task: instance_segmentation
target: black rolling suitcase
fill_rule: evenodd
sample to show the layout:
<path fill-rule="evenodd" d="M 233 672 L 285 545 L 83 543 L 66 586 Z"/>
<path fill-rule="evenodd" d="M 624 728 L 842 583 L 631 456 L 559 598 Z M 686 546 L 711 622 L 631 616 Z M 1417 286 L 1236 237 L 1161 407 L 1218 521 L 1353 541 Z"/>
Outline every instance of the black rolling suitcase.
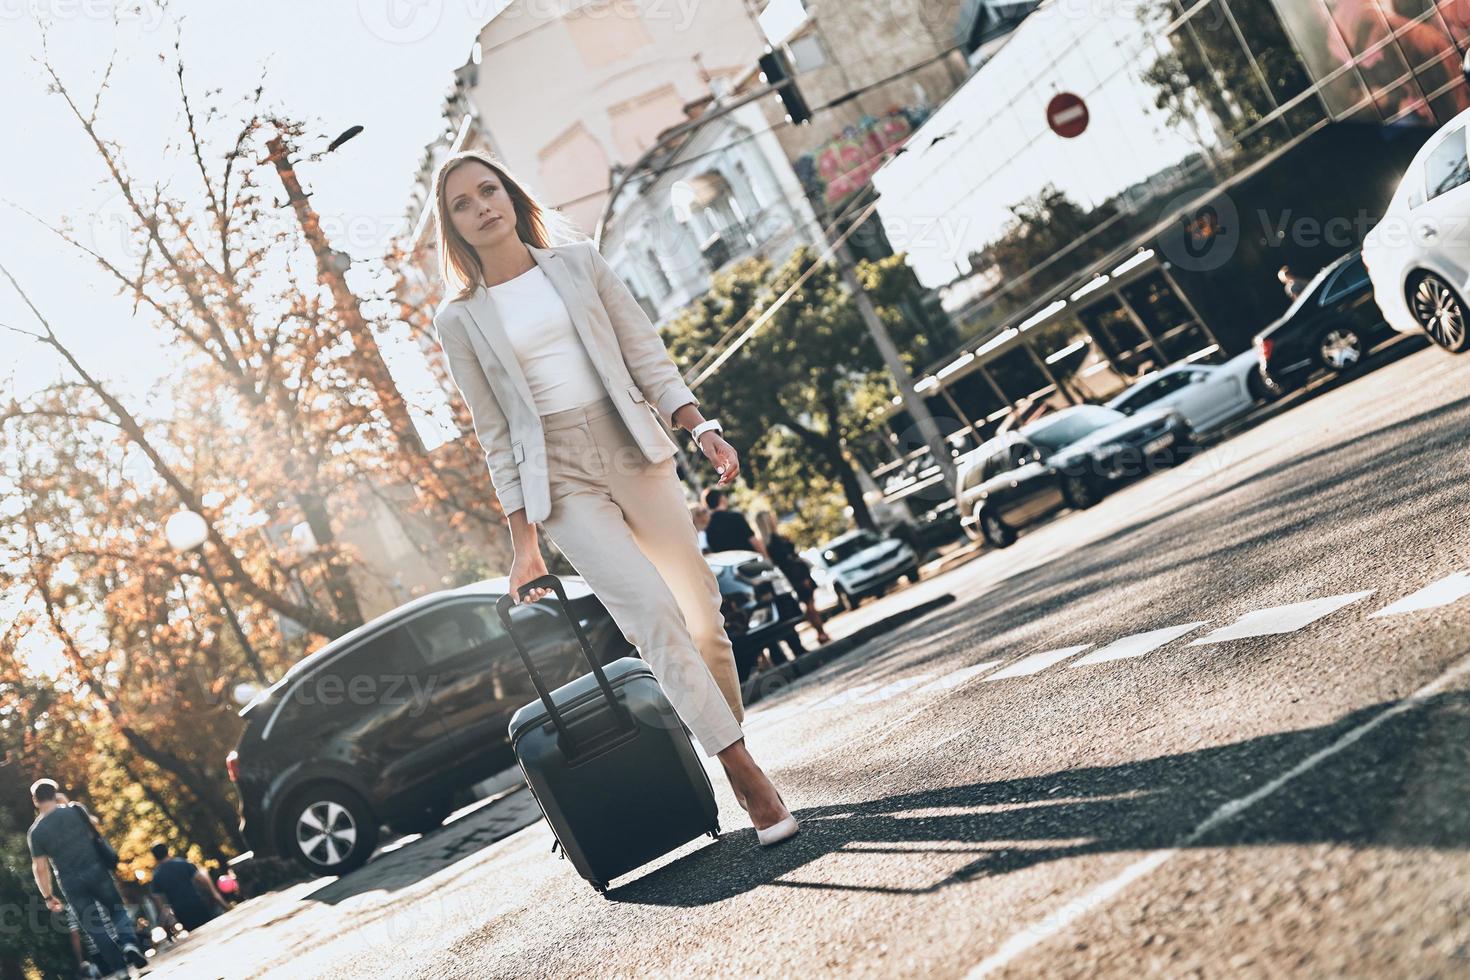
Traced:
<path fill-rule="evenodd" d="M 525 585 L 521 592 L 546 586 L 553 590 L 590 666 L 591 672 L 550 692 L 511 627 L 512 596 L 503 596 L 497 603 L 498 614 L 526 666 L 539 697 L 513 714 L 509 727 L 510 740 L 528 784 L 567 859 L 601 893 L 612 880 L 704 834 L 719 836 L 718 813 L 709 779 L 684 728 L 645 661 L 627 656 L 601 668 L 578 622 L 569 614 L 562 584 L 555 575 L 542 576 Z"/>

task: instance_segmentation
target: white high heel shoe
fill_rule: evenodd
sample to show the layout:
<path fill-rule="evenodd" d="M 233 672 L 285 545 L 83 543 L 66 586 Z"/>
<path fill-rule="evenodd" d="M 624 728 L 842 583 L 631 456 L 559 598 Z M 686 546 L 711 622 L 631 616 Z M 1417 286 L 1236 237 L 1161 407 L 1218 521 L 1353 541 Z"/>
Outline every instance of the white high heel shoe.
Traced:
<path fill-rule="evenodd" d="M 758 843 L 763 847 L 768 847 L 786 840 L 796 835 L 800 826 L 795 816 L 790 814 L 788 809 L 788 817 L 765 829 L 756 828 Z M 785 807 L 784 801 L 778 791 L 778 797 Z"/>

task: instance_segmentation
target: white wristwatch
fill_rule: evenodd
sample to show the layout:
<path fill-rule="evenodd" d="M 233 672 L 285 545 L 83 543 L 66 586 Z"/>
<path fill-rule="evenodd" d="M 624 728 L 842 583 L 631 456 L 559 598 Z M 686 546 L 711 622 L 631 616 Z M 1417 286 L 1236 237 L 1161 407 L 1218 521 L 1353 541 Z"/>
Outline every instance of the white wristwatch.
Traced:
<path fill-rule="evenodd" d="M 699 439 L 702 434 L 708 431 L 717 431 L 722 432 L 723 428 L 719 421 L 715 419 L 708 419 L 694 427 L 690 432 L 691 437 L 697 447 L 699 444 Z"/>

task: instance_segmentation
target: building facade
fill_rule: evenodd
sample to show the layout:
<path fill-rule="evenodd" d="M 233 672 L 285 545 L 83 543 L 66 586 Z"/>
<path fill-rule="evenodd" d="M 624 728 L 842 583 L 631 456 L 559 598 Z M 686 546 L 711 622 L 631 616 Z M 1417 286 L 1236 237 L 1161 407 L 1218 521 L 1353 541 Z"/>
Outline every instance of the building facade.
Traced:
<path fill-rule="evenodd" d="M 1211 360 L 1239 353 L 1288 303 L 1274 273 L 1283 263 L 1308 273 L 1355 247 L 1381 214 L 1403 167 L 1434 129 L 1470 103 L 1460 64 L 1470 42 L 1470 4 L 1463 0 L 1153 0 L 1088 5 L 1087 11 L 1055 0 L 1042 5 L 978 71 L 910 137 L 905 153 L 876 173 L 880 218 L 922 282 L 938 290 L 967 342 L 927 368 L 920 383 L 934 412 L 951 420 L 955 452 L 975 446 L 1022 402 L 1098 397 L 1153 367 L 1188 358 Z M 925 482 L 914 465 L 923 452 L 901 438 L 908 419 L 895 409 L 886 432 L 869 447 L 879 482 L 908 491 Z M 1080 97 L 1089 119 L 1082 134 L 1065 138 L 1048 127 L 1048 104 L 1062 92 Z"/>

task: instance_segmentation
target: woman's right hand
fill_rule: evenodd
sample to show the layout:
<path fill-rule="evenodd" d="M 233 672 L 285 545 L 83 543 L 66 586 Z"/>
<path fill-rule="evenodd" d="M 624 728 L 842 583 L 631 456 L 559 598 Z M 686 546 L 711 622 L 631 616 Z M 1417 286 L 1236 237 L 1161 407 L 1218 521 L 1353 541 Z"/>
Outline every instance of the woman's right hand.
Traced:
<path fill-rule="evenodd" d="M 511 594 L 516 604 L 522 604 L 521 589 L 526 583 L 548 574 L 548 570 L 539 550 L 524 552 L 517 552 L 514 556 L 509 576 Z M 543 587 L 532 590 L 525 598 L 524 602 L 533 602 L 551 593 L 549 589 Z"/>

